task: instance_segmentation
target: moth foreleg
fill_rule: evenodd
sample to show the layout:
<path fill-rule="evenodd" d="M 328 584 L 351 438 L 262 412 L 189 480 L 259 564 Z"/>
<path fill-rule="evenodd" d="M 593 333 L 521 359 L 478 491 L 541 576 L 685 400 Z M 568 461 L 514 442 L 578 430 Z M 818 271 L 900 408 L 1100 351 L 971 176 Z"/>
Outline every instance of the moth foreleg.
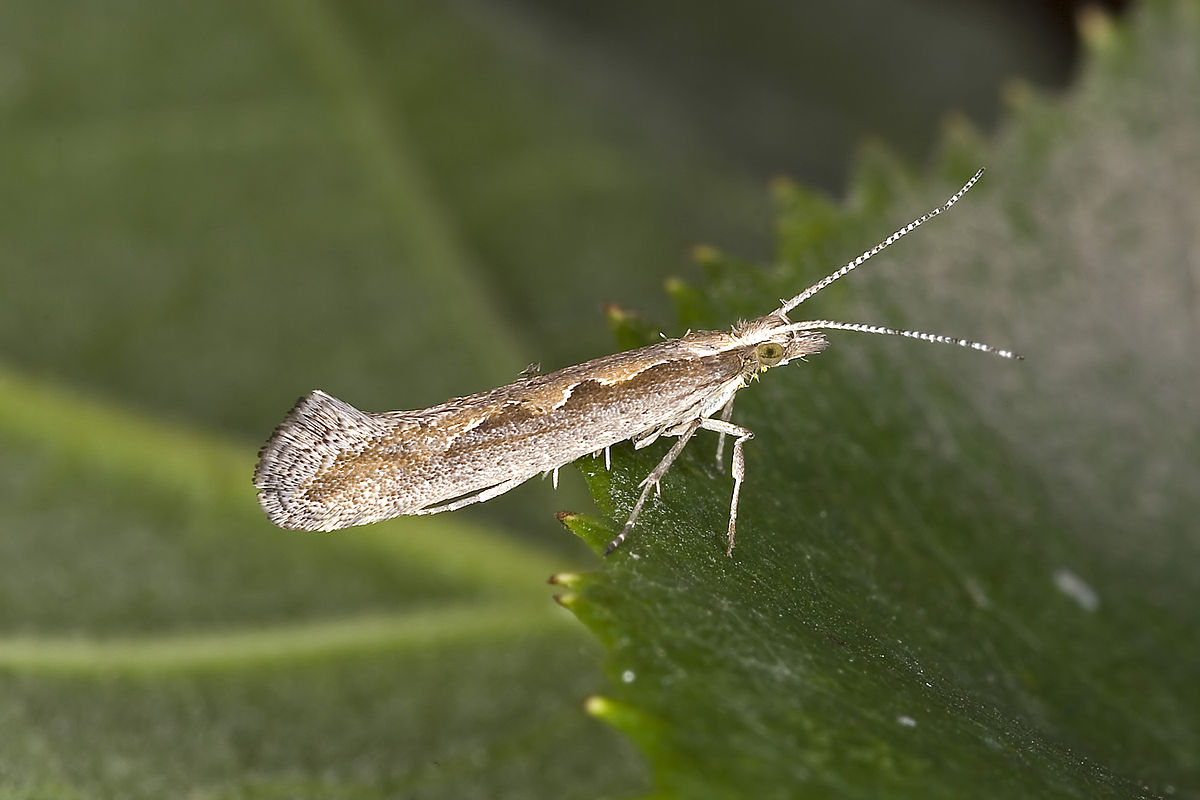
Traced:
<path fill-rule="evenodd" d="M 736 521 L 740 490 L 745 476 L 745 466 L 743 450 L 743 444 L 754 436 L 753 432 L 746 428 L 731 423 L 724 419 L 719 420 L 702 419 L 699 426 L 719 433 L 722 437 L 727 434 L 734 437 L 732 465 L 731 471 L 734 479 L 734 486 L 731 503 L 728 530 L 728 541 L 727 556 L 731 556 L 734 543 Z M 731 410 L 732 400 L 725 410 Z"/>
<path fill-rule="evenodd" d="M 443 505 L 423 508 L 409 513 L 413 515 L 427 515 L 456 510 L 468 505 L 489 500 L 506 492 L 525 482 L 527 478 L 522 477 L 509 480 L 484 489 L 474 494 L 465 496 L 454 501 Z"/>
<path fill-rule="evenodd" d="M 689 440 L 701 426 L 704 420 L 698 419 L 689 424 L 679 435 L 678 440 L 654 469 L 641 483 L 643 490 L 622 530 L 618 535 L 606 548 L 604 552 L 606 556 L 610 554 L 621 545 L 632 529 L 641 510 L 650 493 L 658 488 L 660 481 Z"/>

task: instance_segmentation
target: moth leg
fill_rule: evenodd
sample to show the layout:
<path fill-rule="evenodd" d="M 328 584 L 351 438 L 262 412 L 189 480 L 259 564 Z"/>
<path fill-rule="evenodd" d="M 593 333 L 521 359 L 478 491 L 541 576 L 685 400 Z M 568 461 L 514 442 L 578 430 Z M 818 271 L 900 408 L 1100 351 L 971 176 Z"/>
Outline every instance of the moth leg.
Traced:
<path fill-rule="evenodd" d="M 716 454 L 716 460 L 719 466 L 723 461 L 723 451 L 726 433 L 723 431 L 719 432 L 717 449 Z M 723 410 L 720 417 L 721 421 L 728 423 L 731 417 L 735 395 L 730 398 Z"/>
<path fill-rule="evenodd" d="M 754 436 L 753 432 L 746 428 L 730 423 L 725 420 L 702 419 L 699 426 L 723 435 L 727 434 L 735 437 L 731 472 L 734 479 L 734 486 L 731 503 L 729 520 L 727 556 L 731 556 L 734 543 L 735 529 L 739 497 L 745 473 L 745 466 L 743 450 L 743 444 Z"/>
<path fill-rule="evenodd" d="M 489 500 L 506 492 L 525 482 L 528 478 L 522 477 L 508 480 L 459 499 L 443 505 L 424 508 L 407 513 L 414 515 L 427 515 L 456 510 L 468 505 Z"/>
<path fill-rule="evenodd" d="M 604 552 L 605 557 L 610 554 L 621 545 L 633 527 L 638 516 L 645 502 L 652 490 L 658 489 L 660 481 L 689 440 L 701 426 L 704 420 L 698 419 L 689 424 L 679 435 L 678 440 L 654 469 L 641 483 L 643 490 L 622 530 L 618 535 L 606 548 Z"/>

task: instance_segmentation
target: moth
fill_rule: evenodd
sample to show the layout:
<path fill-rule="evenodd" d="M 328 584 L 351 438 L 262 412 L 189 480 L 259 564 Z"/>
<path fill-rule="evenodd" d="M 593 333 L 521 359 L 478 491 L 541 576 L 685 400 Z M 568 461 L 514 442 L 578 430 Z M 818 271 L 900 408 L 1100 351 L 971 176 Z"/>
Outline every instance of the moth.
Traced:
<path fill-rule="evenodd" d="M 721 463 L 726 435 L 732 438 L 732 491 L 727 533 L 727 554 L 732 555 L 740 492 L 745 476 L 744 446 L 755 434 L 730 420 L 735 396 L 762 372 L 825 350 L 828 331 L 856 331 L 958 345 L 1010 359 L 1020 357 L 1010 351 L 954 337 L 868 324 L 824 320 L 792 321 L 788 316 L 794 309 L 907 234 L 953 206 L 981 177 L 982 169 L 941 206 L 920 217 L 766 315 L 734 325 L 730 331 L 698 331 L 633 350 L 609 355 L 543 375 L 531 367 L 511 384 L 422 409 L 369 413 L 318 390 L 299 400 L 261 450 L 254 477 L 259 503 L 272 523 L 288 529 L 329 531 L 406 515 L 424 515 L 450 511 L 497 497 L 539 474 L 553 473 L 583 456 L 603 452 L 627 439 L 640 450 L 662 437 L 676 437 L 674 444 L 640 484 L 642 491 L 623 527 L 604 552 L 610 554 L 627 538 L 651 493 L 661 493 L 661 480 L 695 433 L 702 429 L 718 433 L 717 458 Z"/>

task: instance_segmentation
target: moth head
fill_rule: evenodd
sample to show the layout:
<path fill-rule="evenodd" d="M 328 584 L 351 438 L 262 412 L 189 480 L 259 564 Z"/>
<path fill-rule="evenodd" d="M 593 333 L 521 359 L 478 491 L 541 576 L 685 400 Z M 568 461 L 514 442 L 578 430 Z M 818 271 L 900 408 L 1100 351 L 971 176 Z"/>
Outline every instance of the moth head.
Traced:
<path fill-rule="evenodd" d="M 776 333 L 756 344 L 750 354 L 750 359 L 756 372 L 785 364 L 792 360 L 820 352 L 829 344 L 824 335 L 817 331 L 785 331 Z"/>

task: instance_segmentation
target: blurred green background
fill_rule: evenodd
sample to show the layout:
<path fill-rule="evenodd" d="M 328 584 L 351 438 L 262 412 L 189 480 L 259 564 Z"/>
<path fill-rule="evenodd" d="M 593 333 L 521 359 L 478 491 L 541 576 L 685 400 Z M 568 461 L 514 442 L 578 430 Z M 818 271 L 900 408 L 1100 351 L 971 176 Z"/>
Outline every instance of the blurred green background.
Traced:
<path fill-rule="evenodd" d="M 550 515 L 557 508 L 591 509 L 575 474 L 557 494 L 537 483 L 454 517 L 393 523 L 330 537 L 277 532 L 258 514 L 250 481 L 255 451 L 297 396 L 319 386 L 365 409 L 416 408 L 507 382 L 534 360 L 550 369 L 611 350 L 602 307 L 613 302 L 671 330 L 663 278 L 699 279 L 688 253 L 699 242 L 767 262 L 773 255 L 767 181 L 780 174 L 840 196 L 856 148 L 875 138 L 915 165 L 930 158 L 946 114 L 963 114 L 986 132 L 999 115 L 1007 81 L 1065 87 L 1077 62 L 1072 7 L 1034 2 L 858 2 L 835 4 L 595 3 L 524 0 L 430 2 L 90 3 L 13 1 L 0 5 L 0 538 L 0 794 L 7 796 L 262 796 L 529 796 L 593 797 L 644 788 L 647 774 L 632 746 L 580 712 L 581 699 L 603 688 L 598 647 L 552 603 L 541 582 L 553 571 L 595 563 Z"/>

